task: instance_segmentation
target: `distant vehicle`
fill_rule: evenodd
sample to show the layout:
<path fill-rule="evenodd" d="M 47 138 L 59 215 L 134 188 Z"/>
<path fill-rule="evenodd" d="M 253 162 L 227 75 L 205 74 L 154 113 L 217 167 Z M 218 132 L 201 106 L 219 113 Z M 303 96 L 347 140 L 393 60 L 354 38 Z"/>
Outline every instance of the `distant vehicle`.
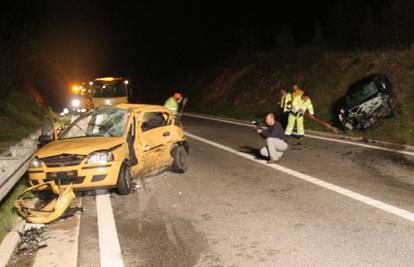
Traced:
<path fill-rule="evenodd" d="M 393 91 L 393 86 L 387 76 L 383 74 L 373 74 L 350 85 L 346 95 L 340 100 L 340 104 L 338 117 L 343 127 L 350 130 L 357 129 L 364 129 L 370 127 L 381 118 L 388 117 L 392 117 L 396 111 L 396 100 Z"/>
<path fill-rule="evenodd" d="M 128 98 L 131 92 L 128 86 L 129 81 L 120 77 L 103 77 L 101 78 L 97 78 L 89 83 L 90 88 L 92 96 L 92 103 L 94 108 L 96 108 L 107 105 L 111 105 L 124 104 L 129 103 Z"/>
<path fill-rule="evenodd" d="M 86 112 L 90 110 L 92 106 L 91 100 L 90 96 L 86 95 L 73 95 L 70 101 L 70 106 L 69 104 L 70 112 L 70 113 L 74 114 L 78 114 Z"/>
<path fill-rule="evenodd" d="M 122 104 L 115 106 L 106 106 L 98 108 L 82 115 L 77 119 L 59 135 L 56 134 L 54 123 L 50 118 L 45 121 L 39 141 L 41 148 L 35 152 L 34 157 L 29 166 L 29 182 L 33 186 L 49 182 L 53 183 L 54 192 L 58 192 L 57 187 L 61 185 L 64 189 L 72 184 L 74 189 L 116 188 L 120 194 L 129 194 L 131 187 L 131 174 L 136 177 L 154 173 L 170 165 L 178 174 L 187 171 L 187 163 L 188 145 L 183 129 L 175 120 L 175 116 L 165 107 L 153 105 Z"/>

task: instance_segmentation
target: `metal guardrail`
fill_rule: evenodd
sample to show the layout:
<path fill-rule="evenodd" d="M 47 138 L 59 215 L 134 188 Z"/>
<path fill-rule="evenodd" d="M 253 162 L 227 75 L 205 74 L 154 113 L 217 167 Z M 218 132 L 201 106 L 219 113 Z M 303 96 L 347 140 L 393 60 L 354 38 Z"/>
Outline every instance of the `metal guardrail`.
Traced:
<path fill-rule="evenodd" d="M 0 202 L 4 198 L 24 174 L 27 170 L 30 162 L 33 156 L 33 152 L 37 149 L 37 139 L 41 131 L 37 131 L 37 132 L 30 135 L 30 137 L 24 139 L 14 146 L 10 147 L 8 152 L 3 153 L 0 157 Z"/>

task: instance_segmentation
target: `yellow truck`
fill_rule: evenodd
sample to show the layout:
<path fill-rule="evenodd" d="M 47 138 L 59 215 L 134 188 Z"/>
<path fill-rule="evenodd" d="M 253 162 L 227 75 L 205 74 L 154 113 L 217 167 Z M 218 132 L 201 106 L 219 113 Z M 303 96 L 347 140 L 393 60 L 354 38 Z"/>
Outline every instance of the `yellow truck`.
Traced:
<path fill-rule="evenodd" d="M 92 104 L 95 109 L 102 106 L 109 105 L 125 104 L 129 103 L 128 98 L 130 94 L 129 81 L 123 78 L 119 77 L 104 77 L 100 78 L 97 78 L 93 81 L 89 82 L 90 89 L 92 94 Z"/>

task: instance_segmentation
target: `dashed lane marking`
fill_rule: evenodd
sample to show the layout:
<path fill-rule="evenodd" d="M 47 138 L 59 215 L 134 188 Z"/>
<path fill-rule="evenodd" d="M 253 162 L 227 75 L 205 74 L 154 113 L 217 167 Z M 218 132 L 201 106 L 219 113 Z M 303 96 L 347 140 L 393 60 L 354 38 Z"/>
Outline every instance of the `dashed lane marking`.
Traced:
<path fill-rule="evenodd" d="M 350 141 L 318 136 L 314 135 L 306 134 L 306 137 L 310 137 L 316 139 L 327 141 L 340 143 L 358 146 L 373 149 L 391 152 L 403 154 L 411 156 L 414 156 L 414 152 L 404 150 L 400 150 L 382 147 L 366 144 L 354 142 Z M 246 123 L 232 121 L 228 120 L 209 117 L 200 115 L 190 114 L 185 113 L 184 116 L 186 116 L 198 118 L 215 121 L 231 124 L 249 127 L 255 127 L 254 125 Z"/>
<path fill-rule="evenodd" d="M 100 259 L 101 267 L 123 267 L 124 265 L 120 246 L 117 233 L 111 202 L 109 194 L 102 190 L 98 190 L 96 198 L 97 213 L 98 229 L 99 239 Z"/>
<path fill-rule="evenodd" d="M 414 213 L 385 203 L 380 201 L 350 190 L 321 180 L 316 178 L 288 168 L 282 166 L 277 164 L 267 164 L 266 161 L 257 159 L 252 155 L 243 153 L 231 148 L 187 132 L 186 131 L 186 135 L 192 138 L 229 152 L 251 160 L 284 173 L 329 190 L 350 198 L 361 202 L 368 205 L 395 215 L 408 220 L 414 223 Z"/>

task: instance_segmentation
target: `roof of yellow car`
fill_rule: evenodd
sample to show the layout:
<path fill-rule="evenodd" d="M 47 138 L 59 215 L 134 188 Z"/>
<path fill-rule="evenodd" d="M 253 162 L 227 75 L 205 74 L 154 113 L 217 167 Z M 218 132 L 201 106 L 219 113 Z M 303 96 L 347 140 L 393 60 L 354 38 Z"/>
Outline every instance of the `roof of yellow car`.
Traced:
<path fill-rule="evenodd" d="M 169 110 L 163 106 L 159 105 L 141 104 L 120 104 L 115 106 L 122 109 L 125 109 L 132 110 L 136 112 L 145 111 L 156 110 L 160 110 L 169 112 Z"/>

